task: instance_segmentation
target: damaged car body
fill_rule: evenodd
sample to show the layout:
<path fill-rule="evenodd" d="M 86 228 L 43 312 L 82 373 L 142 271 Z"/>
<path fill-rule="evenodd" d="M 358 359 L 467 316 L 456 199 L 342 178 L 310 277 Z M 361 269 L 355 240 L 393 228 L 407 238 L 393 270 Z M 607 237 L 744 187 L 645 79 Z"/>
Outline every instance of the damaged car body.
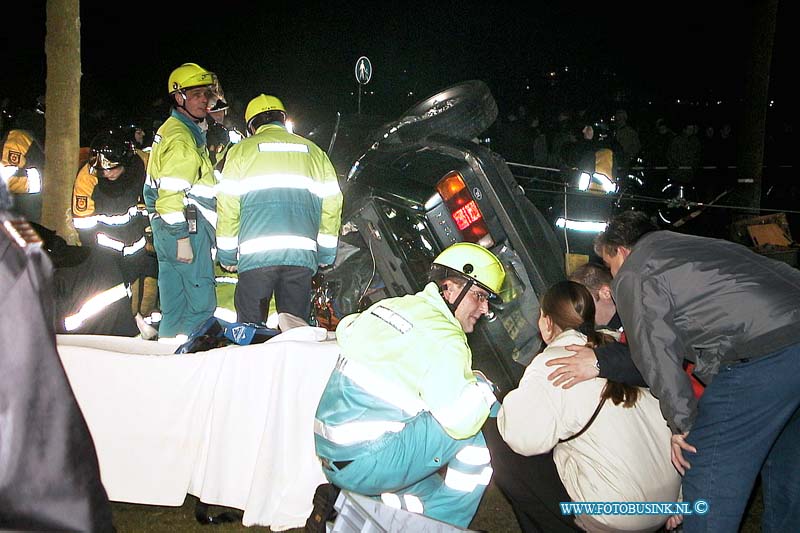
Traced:
<path fill-rule="evenodd" d="M 502 157 L 474 141 L 497 117 L 497 106 L 487 86 L 479 81 L 469 81 L 454 86 L 417 104 L 396 121 L 382 126 L 363 138 L 372 140 L 360 155 L 344 158 L 333 141 L 329 151 L 334 162 L 353 161 L 337 167 L 344 199 L 339 255 L 334 266 L 316 279 L 314 303 L 317 321 L 331 329 L 342 316 L 361 311 L 380 299 L 418 292 L 426 285 L 430 264 L 439 252 L 455 242 L 474 242 L 491 250 L 502 262 L 507 273 L 502 303 L 493 306 L 468 337 L 473 354 L 473 368 L 483 371 L 498 387 L 502 395 L 515 387 L 528 363 L 542 347 L 537 325 L 539 314 L 539 298 L 549 286 L 564 277 L 564 256 L 551 228 L 515 180 Z M 327 147 L 326 140 L 318 136 L 316 141 Z"/>

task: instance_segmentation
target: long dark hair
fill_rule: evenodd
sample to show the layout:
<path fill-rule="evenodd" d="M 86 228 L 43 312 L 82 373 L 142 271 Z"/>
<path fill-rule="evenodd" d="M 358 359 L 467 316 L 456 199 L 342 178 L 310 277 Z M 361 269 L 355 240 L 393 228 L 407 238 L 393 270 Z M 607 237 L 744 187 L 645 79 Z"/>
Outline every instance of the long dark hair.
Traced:
<path fill-rule="evenodd" d="M 586 346 L 592 348 L 610 342 L 614 342 L 614 338 L 595 329 L 595 307 L 593 299 L 588 289 L 581 284 L 573 281 L 561 281 L 550 287 L 540 302 L 542 313 L 549 318 L 563 330 L 572 329 L 584 334 L 587 338 Z M 639 388 L 608 380 L 602 392 L 601 399 L 611 399 L 616 406 L 622 403 L 624 407 L 633 407 L 640 396 Z"/>

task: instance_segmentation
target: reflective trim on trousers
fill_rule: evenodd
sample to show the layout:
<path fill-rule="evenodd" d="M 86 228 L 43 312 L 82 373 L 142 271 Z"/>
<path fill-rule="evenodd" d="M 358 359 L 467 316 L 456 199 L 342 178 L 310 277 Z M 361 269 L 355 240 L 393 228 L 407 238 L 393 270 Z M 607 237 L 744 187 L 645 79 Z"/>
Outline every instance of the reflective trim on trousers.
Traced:
<path fill-rule="evenodd" d="M 336 426 L 329 426 L 317 419 L 314 420 L 314 433 L 333 443 L 346 446 L 361 442 L 376 440 L 378 438 L 387 433 L 396 433 L 402 431 L 406 423 L 394 421 L 376 421 L 354 422 L 343 424 Z"/>
<path fill-rule="evenodd" d="M 456 470 L 449 466 L 445 476 L 445 484 L 452 489 L 468 493 L 474 491 L 478 485 L 486 486 L 489 482 L 493 471 L 492 468 L 487 466 L 479 474 L 469 474 Z"/>

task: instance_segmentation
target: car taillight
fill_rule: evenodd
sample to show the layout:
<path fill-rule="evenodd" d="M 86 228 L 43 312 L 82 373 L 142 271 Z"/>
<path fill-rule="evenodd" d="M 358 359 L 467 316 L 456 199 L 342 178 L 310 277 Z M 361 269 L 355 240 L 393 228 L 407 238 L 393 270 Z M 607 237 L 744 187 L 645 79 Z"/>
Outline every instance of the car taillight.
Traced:
<path fill-rule="evenodd" d="M 489 248 L 494 245 L 482 213 L 477 203 L 470 193 L 462 176 L 457 172 L 451 172 L 437 183 L 436 188 L 448 209 L 454 222 L 466 241 L 476 243 Z"/>

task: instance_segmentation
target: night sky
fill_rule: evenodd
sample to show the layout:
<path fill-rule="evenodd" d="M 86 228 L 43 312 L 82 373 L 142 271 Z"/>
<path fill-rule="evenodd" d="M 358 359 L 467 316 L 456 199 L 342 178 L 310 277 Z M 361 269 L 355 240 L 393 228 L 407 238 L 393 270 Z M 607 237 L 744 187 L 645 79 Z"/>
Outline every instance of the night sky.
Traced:
<path fill-rule="evenodd" d="M 229 101 L 242 106 L 261 91 L 280 96 L 297 122 L 309 122 L 356 109 L 354 63 L 361 54 L 371 58 L 374 74 L 362 104 L 364 111 L 394 117 L 419 99 L 459 81 L 478 78 L 488 82 L 503 112 L 523 101 L 543 105 L 554 91 L 545 84 L 545 73 L 555 71 L 563 79 L 556 93 L 592 101 L 594 94 L 623 94 L 627 99 L 676 98 L 727 98 L 741 94 L 751 27 L 743 2 L 529 2 L 530 15 L 490 2 L 377 3 L 353 2 L 303 3 L 229 1 L 210 8 L 205 2 L 124 3 L 81 1 L 82 55 L 82 114 L 105 117 L 110 121 L 138 120 L 163 112 L 158 103 L 165 92 L 168 73 L 184 61 L 196 62 L 218 74 Z M 45 1 L 3 7 L 4 26 L 13 28 L 2 36 L 2 54 L 6 59 L 0 96 L 9 96 L 17 105 L 30 105 L 45 88 Z M 779 9 L 772 72 L 772 97 L 789 96 L 789 33 L 796 8 L 784 0 Z"/>

